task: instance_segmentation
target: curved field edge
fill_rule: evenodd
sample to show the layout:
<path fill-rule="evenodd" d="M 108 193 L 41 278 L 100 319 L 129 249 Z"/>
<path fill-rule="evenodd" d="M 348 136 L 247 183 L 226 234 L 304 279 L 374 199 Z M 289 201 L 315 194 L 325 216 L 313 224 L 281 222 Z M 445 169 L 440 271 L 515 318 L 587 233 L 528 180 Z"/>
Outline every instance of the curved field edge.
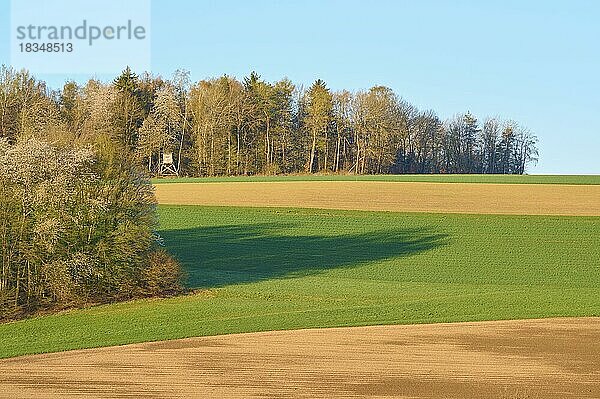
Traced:
<path fill-rule="evenodd" d="M 425 182 L 448 183 L 483 183 L 506 184 L 557 184 L 580 185 L 600 185 L 600 175 L 476 175 L 470 174 L 434 175 L 428 174 L 422 175 L 409 175 L 292 175 L 258 176 L 203 177 L 195 178 L 191 177 L 173 178 L 152 178 L 152 184 L 177 183 L 202 183 L 225 182 L 263 182 L 286 181 L 378 181 L 401 182 Z"/>
<path fill-rule="evenodd" d="M 161 232 L 169 250 L 179 257 L 187 269 L 190 287 L 200 290 L 195 294 L 173 298 L 135 301 L 72 311 L 0 325 L 0 357 L 191 337 L 274 330 L 329 327 L 539 318 L 563 316 L 598 316 L 600 309 L 599 287 L 600 217 L 567 217 L 420 214 L 378 212 L 176 206 L 160 206 Z"/>
<path fill-rule="evenodd" d="M 11 397 L 62 398 L 67 388 L 71 395 L 86 397 L 139 397 L 141 389 L 147 397 L 288 397 L 292 396 L 342 398 L 376 395 L 399 397 L 438 397 L 442 389 L 453 397 L 472 398 L 514 398 L 518 397 L 553 398 L 598 398 L 600 394 L 600 350 L 596 338 L 600 333 L 600 318 L 554 318 L 546 319 L 467 323 L 379 326 L 275 331 L 184 339 L 23 357 L 1 361 L 0 391 Z M 379 367 L 383 364 L 393 364 L 393 367 Z"/>

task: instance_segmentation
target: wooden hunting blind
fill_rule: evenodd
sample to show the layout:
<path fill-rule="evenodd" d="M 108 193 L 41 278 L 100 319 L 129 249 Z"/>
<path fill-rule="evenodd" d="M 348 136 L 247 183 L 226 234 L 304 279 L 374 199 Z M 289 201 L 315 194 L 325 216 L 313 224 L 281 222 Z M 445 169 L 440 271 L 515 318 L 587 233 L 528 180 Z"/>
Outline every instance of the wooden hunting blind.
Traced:
<path fill-rule="evenodd" d="M 159 174 L 164 176 L 165 175 L 173 175 L 178 176 L 178 171 L 173 159 L 173 152 L 163 152 L 161 155 Z"/>

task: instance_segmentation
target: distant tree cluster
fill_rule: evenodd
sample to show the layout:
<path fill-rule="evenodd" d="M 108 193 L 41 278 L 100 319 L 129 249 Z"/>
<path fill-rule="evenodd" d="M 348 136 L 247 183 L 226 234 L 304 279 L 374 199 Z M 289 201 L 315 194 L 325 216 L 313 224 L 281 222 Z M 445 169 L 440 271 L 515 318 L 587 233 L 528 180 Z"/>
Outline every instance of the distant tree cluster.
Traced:
<path fill-rule="evenodd" d="M 517 122 L 488 118 L 482 123 L 468 112 L 443 122 L 433 111 L 422 111 L 397 96 L 391 89 L 380 86 L 354 93 L 347 91 L 332 92 L 323 81 L 317 80 L 307 89 L 295 86 L 288 78 L 270 84 L 253 72 L 241 82 L 228 76 L 192 83 L 187 72 L 178 70 L 170 80 L 145 74 L 139 77 L 128 68 L 109 85 L 92 79 L 82 86 L 68 81 L 60 91 L 52 92 L 26 72 L 3 67 L 0 73 L 0 136 L 12 142 L 21 137 L 51 135 L 55 141 L 64 136 L 102 145 L 103 140 L 118 141 L 135 156 L 136 161 L 152 174 L 159 174 L 162 153 L 173 154 L 174 167 L 180 175 L 197 176 L 302 173 L 398 174 L 403 173 L 484 173 L 523 174 L 530 163 L 537 160 L 537 138 Z"/>

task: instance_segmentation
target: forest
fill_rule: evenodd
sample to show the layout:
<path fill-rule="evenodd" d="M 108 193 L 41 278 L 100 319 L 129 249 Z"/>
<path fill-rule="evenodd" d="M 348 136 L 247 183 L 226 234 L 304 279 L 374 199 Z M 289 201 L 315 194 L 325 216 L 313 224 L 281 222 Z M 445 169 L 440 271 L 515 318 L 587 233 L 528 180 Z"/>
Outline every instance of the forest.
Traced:
<path fill-rule="evenodd" d="M 170 173 L 182 176 L 212 176 L 309 173 L 344 173 L 361 174 L 450 173 L 523 174 L 538 157 L 536 136 L 516 121 L 490 117 L 480 120 L 467 111 L 444 121 L 432 110 L 419 110 L 387 87 L 379 86 L 354 92 L 345 90 L 333 91 L 319 78 L 308 88 L 296 85 L 286 78 L 270 83 L 253 71 L 241 81 L 226 75 L 193 83 L 188 71 L 178 70 L 168 79 L 146 73 L 138 75 L 127 68 L 110 83 L 91 79 L 82 85 L 68 80 L 60 90 L 53 90 L 27 72 L 2 66 L 0 73 L 0 137 L 11 143 L 30 137 L 42 137 L 52 142 L 73 141 L 101 146 L 106 138 L 123 144 L 123 149 L 152 175 L 164 173 L 162 165 L 165 153 L 174 160 Z"/>

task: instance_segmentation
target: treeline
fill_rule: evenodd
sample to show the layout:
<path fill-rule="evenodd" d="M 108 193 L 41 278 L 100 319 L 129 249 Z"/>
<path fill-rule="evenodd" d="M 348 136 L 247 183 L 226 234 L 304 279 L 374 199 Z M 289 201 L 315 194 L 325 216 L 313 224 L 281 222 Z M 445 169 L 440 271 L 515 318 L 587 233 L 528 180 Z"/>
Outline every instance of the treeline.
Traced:
<path fill-rule="evenodd" d="M 12 140 L 51 131 L 54 138 L 63 134 L 77 138 L 108 137 L 122 142 L 150 174 L 160 174 L 163 154 L 173 154 L 173 168 L 179 175 L 200 176 L 293 173 L 353 173 L 357 174 L 402 173 L 484 173 L 523 174 L 530 163 L 537 160 L 537 138 L 517 122 L 488 118 L 482 122 L 468 112 L 443 122 L 433 111 L 419 110 L 386 87 L 376 86 L 366 91 L 331 91 L 321 79 L 306 89 L 296 86 L 286 78 L 270 84 L 254 73 L 240 81 L 228 76 L 192 83 L 187 72 L 177 71 L 170 80 L 145 74 L 138 76 L 128 68 L 110 84 L 91 79 L 83 87 L 68 81 L 60 91 L 49 91 L 45 85 L 25 72 L 3 67 L 0 75 L 0 136 Z"/>

